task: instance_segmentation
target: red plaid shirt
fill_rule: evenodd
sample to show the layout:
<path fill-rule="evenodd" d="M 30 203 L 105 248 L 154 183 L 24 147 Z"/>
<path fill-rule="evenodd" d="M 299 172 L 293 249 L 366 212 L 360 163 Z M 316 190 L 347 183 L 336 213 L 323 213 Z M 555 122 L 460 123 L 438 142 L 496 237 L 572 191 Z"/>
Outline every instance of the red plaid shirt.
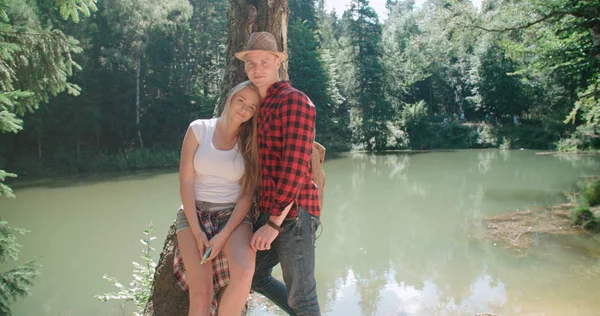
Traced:
<path fill-rule="evenodd" d="M 287 216 L 292 218 L 296 216 L 299 206 L 316 216 L 320 216 L 320 209 L 318 201 L 318 189 L 312 178 L 310 163 L 314 138 L 316 112 L 313 104 L 305 94 L 292 87 L 288 81 L 279 81 L 269 87 L 265 98 L 262 102 L 259 110 L 258 123 L 258 146 L 261 168 L 259 203 L 259 210 L 277 216 L 292 202 L 295 202 Z"/>

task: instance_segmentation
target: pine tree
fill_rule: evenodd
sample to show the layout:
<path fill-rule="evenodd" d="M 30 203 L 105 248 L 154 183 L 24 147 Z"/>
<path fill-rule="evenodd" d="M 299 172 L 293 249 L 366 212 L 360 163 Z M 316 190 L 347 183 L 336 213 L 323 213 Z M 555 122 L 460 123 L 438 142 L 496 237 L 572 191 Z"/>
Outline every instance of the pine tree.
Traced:
<path fill-rule="evenodd" d="M 105 11 L 108 21 L 117 40 L 117 44 L 112 47 L 110 51 L 114 60 L 129 71 L 135 74 L 135 84 L 132 85 L 135 90 L 135 99 L 134 103 L 136 132 L 139 145 L 144 149 L 144 144 L 140 124 L 144 110 L 142 106 L 142 65 L 146 58 L 145 54 L 152 32 L 174 28 L 180 23 L 188 20 L 192 14 L 192 8 L 187 0 L 172 0 L 168 1 L 156 0 L 107 0 L 104 4 Z"/>
<path fill-rule="evenodd" d="M 38 275 L 40 267 L 37 261 L 33 260 L 22 265 L 0 273 L 0 315 L 11 315 L 10 304 L 19 297 L 29 295 L 29 289 L 33 283 L 33 279 Z M 17 260 L 20 246 L 16 241 L 16 235 L 22 235 L 28 231 L 22 229 L 11 227 L 4 221 L 0 221 L 0 264 L 4 264 L 8 262 Z"/>
<path fill-rule="evenodd" d="M 290 79 L 295 87 L 306 93 L 315 105 L 317 114 L 317 130 L 316 139 L 330 150 L 336 152 L 349 150 L 350 144 L 347 120 L 348 113 L 342 105 L 343 99 L 339 93 L 336 82 L 337 76 L 334 62 L 327 50 L 320 48 L 319 34 L 323 34 L 319 29 L 318 20 L 315 13 L 316 9 L 313 0 L 293 0 L 289 2 L 291 19 L 288 27 L 289 71 Z M 325 14 L 321 10 L 320 15 Z"/>
<path fill-rule="evenodd" d="M 290 25 L 298 21 L 305 23 L 304 25 L 311 30 L 316 30 L 317 26 L 317 18 L 315 0 L 289 0 L 290 18 Z"/>
<path fill-rule="evenodd" d="M 347 34 L 353 53 L 353 61 L 356 71 L 354 75 L 355 89 L 350 90 L 349 98 L 354 99 L 354 107 L 360 122 L 360 135 L 359 140 L 370 150 L 376 149 L 381 150 L 387 148 L 387 138 L 389 133 L 387 123 L 391 117 L 391 109 L 383 97 L 384 85 L 384 69 L 381 62 L 382 53 L 381 48 L 382 27 L 374 10 L 369 5 L 368 0 L 353 0 L 350 8 L 345 14 L 347 21 Z"/>
<path fill-rule="evenodd" d="M 21 117 L 27 112 L 33 112 L 41 102 L 48 102 L 49 97 L 65 91 L 72 95 L 79 95 L 80 88 L 68 82 L 67 78 L 79 67 L 72 59 L 72 55 L 82 51 L 76 40 L 53 28 L 43 26 L 36 11 L 29 1 L 12 1 L 0 0 L 0 132 L 5 133 L 16 133 L 22 130 L 23 124 Z M 33 278 L 38 275 L 39 264 L 35 261 L 30 261 L 25 264 L 0 273 L 0 315 L 11 315 L 10 305 L 16 298 L 28 295 Z M 0 264 L 18 260 L 19 246 L 16 242 L 16 235 L 27 231 L 8 226 L 7 222 L 0 221 Z M 78 23 L 80 14 L 88 17 L 96 8 L 94 0 L 57 0 L 56 4 L 63 19 L 70 19 Z M 17 176 L 0 169 L 0 196 L 14 197 L 11 188 L 2 183 L 9 177 Z"/>

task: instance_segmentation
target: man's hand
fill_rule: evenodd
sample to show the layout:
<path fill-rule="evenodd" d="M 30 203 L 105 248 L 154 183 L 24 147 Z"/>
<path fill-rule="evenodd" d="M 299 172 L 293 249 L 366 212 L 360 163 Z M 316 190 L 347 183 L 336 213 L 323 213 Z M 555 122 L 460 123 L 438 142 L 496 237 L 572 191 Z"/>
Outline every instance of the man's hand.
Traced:
<path fill-rule="evenodd" d="M 279 232 L 273 228 L 268 225 L 264 225 L 255 232 L 251 240 L 250 244 L 251 248 L 255 251 L 260 250 L 269 250 L 274 239 L 278 236 Z"/>

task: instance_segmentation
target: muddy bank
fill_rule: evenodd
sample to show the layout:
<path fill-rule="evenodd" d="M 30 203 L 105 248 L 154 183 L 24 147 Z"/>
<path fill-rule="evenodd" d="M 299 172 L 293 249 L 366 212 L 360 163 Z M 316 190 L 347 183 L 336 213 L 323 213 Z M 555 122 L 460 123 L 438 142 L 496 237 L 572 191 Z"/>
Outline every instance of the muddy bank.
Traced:
<path fill-rule="evenodd" d="M 476 224 L 472 237 L 476 239 L 492 242 L 497 245 L 518 250 L 520 252 L 531 248 L 538 239 L 543 236 L 578 235 L 586 235 L 590 233 L 578 227 L 574 227 L 570 218 L 571 210 L 575 205 L 570 203 L 566 203 L 549 207 L 537 208 L 532 210 L 511 212 L 492 216 L 485 218 Z M 596 208 L 592 210 L 597 215 L 600 209 Z"/>

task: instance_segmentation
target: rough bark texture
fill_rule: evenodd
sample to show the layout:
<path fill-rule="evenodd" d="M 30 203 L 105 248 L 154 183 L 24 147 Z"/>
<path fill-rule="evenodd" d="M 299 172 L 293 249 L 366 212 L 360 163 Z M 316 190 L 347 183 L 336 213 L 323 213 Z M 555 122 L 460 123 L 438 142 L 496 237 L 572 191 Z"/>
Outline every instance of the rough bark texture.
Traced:
<path fill-rule="evenodd" d="M 169 229 L 154 277 L 154 283 L 152 288 L 150 297 L 145 309 L 144 314 L 146 316 L 156 315 L 157 316 L 184 316 L 188 314 L 189 300 L 187 296 L 175 282 L 173 275 L 174 248 L 176 241 L 176 236 L 175 232 L 176 226 L 174 222 Z"/>
<path fill-rule="evenodd" d="M 247 79 L 243 67 L 243 63 L 235 58 L 234 54 L 243 49 L 251 33 L 259 31 L 266 31 L 271 33 L 275 36 L 279 49 L 287 53 L 287 27 L 289 15 L 288 0 L 229 0 L 230 5 L 227 13 L 229 25 L 228 32 L 228 39 L 226 57 L 227 62 L 226 69 L 219 99 L 214 110 L 215 116 L 221 113 L 228 92 L 237 84 Z M 287 69 L 288 65 L 287 61 L 282 64 L 280 72 L 280 78 L 284 80 L 288 80 L 288 73 Z"/>

